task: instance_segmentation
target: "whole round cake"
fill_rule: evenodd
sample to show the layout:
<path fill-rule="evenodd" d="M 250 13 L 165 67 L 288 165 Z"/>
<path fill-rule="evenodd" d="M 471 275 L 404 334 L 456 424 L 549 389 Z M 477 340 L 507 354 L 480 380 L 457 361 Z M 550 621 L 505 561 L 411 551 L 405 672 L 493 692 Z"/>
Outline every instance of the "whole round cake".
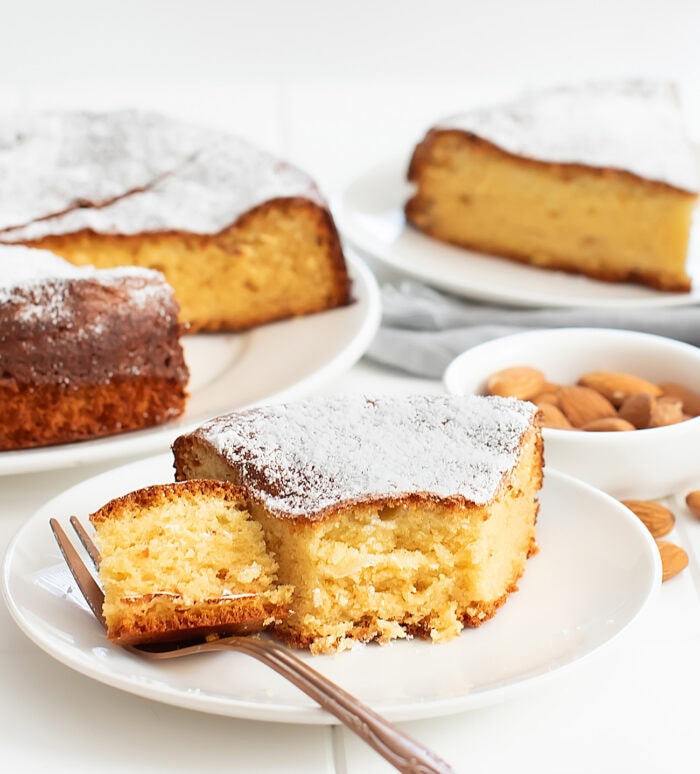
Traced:
<path fill-rule="evenodd" d="M 108 268 L 130 264 L 163 271 L 181 306 L 181 318 L 194 330 L 241 330 L 266 322 L 341 306 L 350 302 L 350 283 L 338 234 L 327 206 L 313 180 L 303 172 L 231 134 L 195 126 L 156 113 L 128 110 L 105 113 L 60 111 L 6 116 L 0 122 L 0 242 L 48 249 L 76 264 Z"/>

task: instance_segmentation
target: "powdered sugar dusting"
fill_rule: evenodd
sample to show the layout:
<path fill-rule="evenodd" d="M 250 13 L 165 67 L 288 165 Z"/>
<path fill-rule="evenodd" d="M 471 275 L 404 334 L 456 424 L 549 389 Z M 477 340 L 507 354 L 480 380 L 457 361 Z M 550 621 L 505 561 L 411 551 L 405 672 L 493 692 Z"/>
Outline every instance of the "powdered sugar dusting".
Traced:
<path fill-rule="evenodd" d="M 171 303 L 172 291 L 159 272 L 138 267 L 123 267 L 102 270 L 91 267 L 77 267 L 48 251 L 32 249 L 21 246 L 0 246 L 0 304 L 13 304 L 15 316 L 18 321 L 33 322 L 43 322 L 47 324 L 69 326 L 72 322 L 73 312 L 66 302 L 67 296 L 71 291 L 71 283 L 82 280 L 98 281 L 103 287 L 118 286 L 126 277 L 137 281 L 131 283 L 128 296 L 122 301 L 134 308 L 145 308 L 158 299 L 167 299 Z M 102 320 L 98 318 L 80 328 L 80 334 L 86 336 L 101 334 Z"/>
<path fill-rule="evenodd" d="M 10 288 L 42 281 L 49 277 L 54 278 L 76 276 L 77 270 L 73 265 L 49 251 L 32 249 L 21 246 L 11 247 L 0 247 L 0 257 L 2 269 L 0 273 L 0 293 Z"/>
<path fill-rule="evenodd" d="M 471 396 L 425 396 L 368 398 L 348 396 L 312 400 L 233 413 L 214 419 L 195 432 L 209 442 L 228 463 L 241 470 L 243 483 L 271 510 L 281 514 L 311 517 L 341 503 L 419 494 L 440 498 L 461 497 L 480 505 L 492 501 L 504 477 L 516 464 L 522 435 L 531 424 L 536 408 L 530 404 L 507 398 Z"/>
<path fill-rule="evenodd" d="M 50 113 L 7 119 L 0 126 L 0 199 L 4 205 L 0 217 L 0 241 L 11 243 L 37 240 L 47 236 L 74 233 L 85 229 L 104 234 L 133 234 L 173 230 L 214 235 L 233 223 L 240 215 L 270 199 L 280 197 L 304 197 L 324 206 L 319 190 L 306 174 L 237 138 L 218 131 L 193 126 L 157 114 L 132 111 L 110 113 Z"/>
<path fill-rule="evenodd" d="M 510 104 L 472 111 L 441 121 L 437 128 L 467 131 L 513 154 L 547 162 L 584 164 L 589 166 L 627 171 L 643 178 L 664 183 L 688 191 L 697 192 L 699 187 L 697 158 L 687 136 L 675 90 L 670 84 L 631 81 L 615 83 L 590 84 L 568 88 L 560 88 L 532 95 Z"/>

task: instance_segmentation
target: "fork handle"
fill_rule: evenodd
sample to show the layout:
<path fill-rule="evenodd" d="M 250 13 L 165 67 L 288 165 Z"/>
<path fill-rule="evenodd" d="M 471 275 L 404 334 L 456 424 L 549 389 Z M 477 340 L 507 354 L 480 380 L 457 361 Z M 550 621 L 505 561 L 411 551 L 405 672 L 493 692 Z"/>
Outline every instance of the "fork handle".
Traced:
<path fill-rule="evenodd" d="M 449 774 L 454 771 L 448 764 L 421 744 L 402 732 L 377 713 L 287 650 L 269 641 L 262 641 L 252 638 L 227 638 L 221 641 L 221 647 L 243 652 L 264 663 L 290 681 L 327 711 L 336 717 L 401 772 L 408 774 Z"/>

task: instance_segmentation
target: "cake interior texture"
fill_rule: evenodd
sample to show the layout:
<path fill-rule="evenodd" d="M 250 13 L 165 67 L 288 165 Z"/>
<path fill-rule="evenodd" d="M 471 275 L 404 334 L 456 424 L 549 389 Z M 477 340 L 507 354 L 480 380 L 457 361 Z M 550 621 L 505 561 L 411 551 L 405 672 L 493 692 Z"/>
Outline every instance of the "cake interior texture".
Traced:
<path fill-rule="evenodd" d="M 691 283 L 685 269 L 691 223 L 697 195 L 662 183 L 652 182 L 623 171 L 587 167 L 580 164 L 548 163 L 516 156 L 464 131 L 433 129 L 415 151 L 408 177 L 417 184 L 416 193 L 405 206 L 408 220 L 423 231 L 446 242 L 540 266 L 584 274 L 601 280 L 642 282 L 661 290 L 688 291 Z"/>
<path fill-rule="evenodd" d="M 264 323 L 317 312 L 347 304 L 350 300 L 350 283 L 336 230 L 328 211 L 305 198 L 277 199 L 251 210 L 222 232 L 212 235 L 175 232 L 158 232 L 129 235 L 100 234 L 87 230 L 74 234 L 49 236 L 25 244 L 50 250 L 75 264 L 105 268 L 133 265 L 161 271 L 173 288 L 181 309 L 180 318 L 188 324 L 189 331 L 243 330 Z"/>
<path fill-rule="evenodd" d="M 295 588 L 291 616 L 275 624 L 274 631 L 292 646 L 309 647 L 313 653 L 336 652 L 373 639 L 380 642 L 415 635 L 441 642 L 457 635 L 464 626 L 476 627 L 491 617 L 516 588 L 529 556 L 536 552 L 535 527 L 538 511 L 537 493 L 542 483 L 542 442 L 539 428 L 534 423 L 521 433 L 516 462 L 504 473 L 494 496 L 482 504 L 458 496 L 442 497 L 425 492 L 369 497 L 328 509 L 322 517 L 286 517 L 251 491 L 251 469 L 234 465 L 197 433 L 177 439 L 174 448 L 177 479 L 208 478 L 229 481 L 248 489 L 250 512 L 263 529 L 267 545 L 279 563 L 278 580 Z M 318 469 L 318 458 L 310 467 Z"/>
<path fill-rule="evenodd" d="M 475 627 L 490 618 L 516 588 L 528 557 L 536 550 L 535 533 L 537 506 L 531 491 L 541 480 L 541 468 L 535 449 L 535 433 L 531 433 L 523 448 L 522 458 L 508 483 L 489 506 L 437 504 L 427 500 L 388 506 L 379 504 L 350 507 L 337 516 L 304 526 L 271 516 L 263 507 L 252 508 L 256 518 L 263 527 L 270 547 L 278 558 L 280 580 L 295 587 L 294 613 L 276 628 L 292 644 L 321 652 L 344 649 L 359 641 L 377 640 L 384 642 L 410 634 L 428 637 L 437 642 L 456 636 L 465 625 Z"/>
<path fill-rule="evenodd" d="M 277 563 L 267 548 L 262 528 L 250 515 L 243 492 L 229 485 L 210 481 L 194 481 L 185 483 L 148 487 L 111 502 L 89 517 L 96 531 L 95 539 L 102 557 L 98 573 L 105 592 L 104 614 L 110 639 L 120 644 L 131 644 L 187 638 L 249 624 L 255 627 L 268 625 L 288 614 L 292 588 L 277 583 Z"/>

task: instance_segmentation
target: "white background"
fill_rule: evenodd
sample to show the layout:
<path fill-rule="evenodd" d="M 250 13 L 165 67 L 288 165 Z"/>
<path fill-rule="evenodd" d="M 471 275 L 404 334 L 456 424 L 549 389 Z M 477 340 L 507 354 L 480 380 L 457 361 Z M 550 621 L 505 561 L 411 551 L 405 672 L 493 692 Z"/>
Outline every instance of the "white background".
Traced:
<path fill-rule="evenodd" d="M 651 77 L 672 79 L 680 86 L 692 133 L 700 138 L 700 3 L 696 0 L 430 0 L 325 0 L 249 0 L 243 3 L 220 0 L 62 0 L 4 0 L 0 17 L 0 98 L 7 108 L 47 105 L 148 105 L 203 122 L 231 128 L 307 167 L 331 193 L 360 169 L 390 156 L 406 152 L 432 120 L 476 103 L 498 101 L 528 89 L 555 83 L 614 77 Z"/>
<path fill-rule="evenodd" d="M 481 102 L 495 102 L 536 86 L 618 76 L 669 78 L 679 83 L 692 135 L 700 140 L 700 0 L 525 1 L 459 2 L 455 0 L 315 2 L 216 2 L 212 0 L 146 0 L 49 2 L 4 0 L 0 5 L 0 110 L 58 106 L 106 108 L 125 106 L 150 107 L 237 132 L 307 168 L 330 195 L 365 168 L 395 155 L 406 155 L 427 126 L 437 118 Z M 524 772 L 695 772 L 700 765 L 700 746 L 695 709 L 699 687 L 700 611 L 693 570 L 663 586 L 651 612 L 602 653 L 530 695 L 485 710 L 404 726 L 466 772 L 518 770 Z M 122 694 L 66 670 L 39 651 L 15 628 L 4 609 L 0 613 L 0 767 L 4 772 L 73 771 L 193 772 L 197 770 L 347 772 L 389 771 L 376 755 L 342 731 L 251 723 L 198 715 Z M 0 481 L 0 548 L 5 546 L 23 518 L 47 498 L 98 469 Z M 372 370 L 367 364 L 357 367 L 335 386 L 360 389 L 376 384 L 401 390 L 439 387 Z M 690 529 L 685 535 L 700 557 L 700 535 Z"/>

